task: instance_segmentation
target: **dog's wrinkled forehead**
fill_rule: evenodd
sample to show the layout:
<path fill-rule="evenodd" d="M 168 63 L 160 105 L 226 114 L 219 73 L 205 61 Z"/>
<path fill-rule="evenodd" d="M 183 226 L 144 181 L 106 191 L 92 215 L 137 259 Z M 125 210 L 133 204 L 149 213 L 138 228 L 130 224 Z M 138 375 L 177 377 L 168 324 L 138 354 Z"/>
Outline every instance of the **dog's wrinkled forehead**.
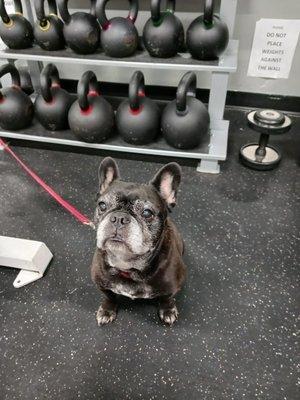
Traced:
<path fill-rule="evenodd" d="M 175 206 L 176 203 L 177 193 L 181 178 L 181 170 L 178 164 L 173 162 L 166 165 L 159 170 L 154 177 L 148 184 L 144 185 L 129 182 L 125 182 L 120 179 L 120 174 L 119 169 L 115 161 L 111 157 L 106 157 L 101 163 L 98 171 L 99 183 L 99 191 L 100 195 L 117 199 L 130 202 L 137 201 L 150 201 L 161 209 L 171 208 Z"/>
<path fill-rule="evenodd" d="M 108 188 L 102 195 L 101 197 L 116 203 L 121 207 L 126 207 L 138 203 L 144 203 L 149 204 L 149 203 L 158 208 L 162 207 L 163 203 L 160 197 L 155 189 L 148 185 L 144 185 L 135 183 L 118 180 L 117 182 L 113 182 Z"/>

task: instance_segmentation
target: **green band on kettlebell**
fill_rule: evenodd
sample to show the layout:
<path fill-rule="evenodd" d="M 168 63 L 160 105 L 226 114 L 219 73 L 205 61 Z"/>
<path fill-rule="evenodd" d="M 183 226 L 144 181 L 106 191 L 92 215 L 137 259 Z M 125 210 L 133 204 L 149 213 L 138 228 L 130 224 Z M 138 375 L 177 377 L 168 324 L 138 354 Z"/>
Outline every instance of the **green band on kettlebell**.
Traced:
<path fill-rule="evenodd" d="M 209 29 L 213 27 L 214 25 L 214 21 L 213 20 L 210 22 L 206 22 L 204 19 L 203 22 L 206 29 Z"/>
<path fill-rule="evenodd" d="M 153 25 L 157 27 L 158 26 L 160 26 L 163 21 L 165 16 L 169 14 L 173 14 L 170 10 L 166 10 L 166 11 L 161 13 L 159 20 L 153 22 Z"/>
<path fill-rule="evenodd" d="M 159 17 L 161 18 L 157 21 L 153 21 L 153 25 L 157 27 L 160 26 L 163 20 L 163 17 Z"/>

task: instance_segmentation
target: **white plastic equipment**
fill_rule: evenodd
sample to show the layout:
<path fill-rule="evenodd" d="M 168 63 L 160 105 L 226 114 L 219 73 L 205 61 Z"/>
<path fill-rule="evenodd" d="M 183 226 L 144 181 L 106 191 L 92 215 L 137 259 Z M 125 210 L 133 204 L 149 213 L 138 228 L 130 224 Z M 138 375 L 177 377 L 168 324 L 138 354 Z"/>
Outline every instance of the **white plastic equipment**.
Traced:
<path fill-rule="evenodd" d="M 21 239 L 10 237 L 0 236 L 0 266 L 16 268 L 21 269 L 13 284 L 15 288 L 19 288 L 37 280 L 42 277 L 53 256 L 49 249 L 44 243 L 36 241 Z"/>

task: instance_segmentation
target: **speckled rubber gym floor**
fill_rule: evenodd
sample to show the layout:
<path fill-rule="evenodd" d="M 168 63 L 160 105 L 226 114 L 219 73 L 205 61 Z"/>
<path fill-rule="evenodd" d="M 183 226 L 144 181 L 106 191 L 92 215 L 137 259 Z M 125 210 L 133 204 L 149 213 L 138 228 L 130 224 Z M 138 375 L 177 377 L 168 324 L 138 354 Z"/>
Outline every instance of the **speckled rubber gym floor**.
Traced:
<path fill-rule="evenodd" d="M 226 111 L 231 123 L 228 161 L 223 164 L 219 175 L 197 174 L 194 161 L 183 164 L 183 180 L 176 209 L 173 216 L 183 235 L 186 246 L 185 260 L 189 270 L 188 280 L 177 301 L 180 319 L 171 329 L 160 324 L 154 303 L 124 300 L 115 323 L 99 328 L 94 317 L 102 296 L 90 280 L 89 267 L 95 244 L 94 231 L 81 225 L 59 206 L 25 174 L 8 154 L 0 151 L 0 234 L 44 241 L 55 255 L 43 279 L 20 289 L 14 289 L 12 284 L 18 270 L 0 267 L 0 400 L 48 400 L 99 399 L 112 400 L 135 399 L 202 400 L 226 399 L 295 400 L 300 398 L 297 388 L 297 364 L 299 360 L 299 348 L 297 344 L 297 317 L 299 308 L 299 218 L 300 178 L 299 168 L 300 118 L 293 117 L 294 126 L 289 133 L 270 140 L 283 151 L 283 160 L 278 169 L 267 172 L 252 171 L 238 164 L 238 152 L 241 145 L 257 139 L 245 126 L 245 111 Z M 14 146 L 14 150 L 49 184 L 82 212 L 92 217 L 97 186 L 97 167 L 104 154 L 87 154 Z M 148 181 L 165 160 L 116 154 L 123 178 L 140 182 Z"/>

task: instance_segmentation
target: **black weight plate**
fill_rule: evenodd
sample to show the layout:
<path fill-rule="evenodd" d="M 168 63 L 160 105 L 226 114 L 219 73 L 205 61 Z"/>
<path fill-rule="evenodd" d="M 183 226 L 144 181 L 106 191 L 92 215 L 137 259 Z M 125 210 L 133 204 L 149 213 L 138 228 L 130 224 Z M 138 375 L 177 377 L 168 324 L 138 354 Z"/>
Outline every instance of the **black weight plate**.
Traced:
<path fill-rule="evenodd" d="M 258 122 L 263 124 L 274 125 L 279 125 L 283 124 L 285 120 L 285 115 L 280 112 L 279 111 L 266 109 L 267 110 L 262 110 L 256 111 L 254 115 L 254 119 Z"/>
<path fill-rule="evenodd" d="M 270 135 L 277 134 L 281 134 L 286 132 L 290 129 L 291 125 L 291 119 L 287 116 L 280 113 L 276 111 L 276 114 L 273 114 L 273 123 L 265 122 L 261 122 L 262 120 L 266 121 L 267 119 L 271 120 L 271 111 L 274 112 L 274 110 L 263 110 L 259 112 L 256 111 L 252 111 L 247 115 L 248 125 L 254 130 L 261 133 L 265 133 Z M 284 119 L 282 123 L 278 125 L 278 121 L 281 119 L 281 115 L 283 115 Z M 263 112 L 269 112 L 269 116 L 265 113 Z M 273 124 L 275 120 L 276 124 Z"/>

